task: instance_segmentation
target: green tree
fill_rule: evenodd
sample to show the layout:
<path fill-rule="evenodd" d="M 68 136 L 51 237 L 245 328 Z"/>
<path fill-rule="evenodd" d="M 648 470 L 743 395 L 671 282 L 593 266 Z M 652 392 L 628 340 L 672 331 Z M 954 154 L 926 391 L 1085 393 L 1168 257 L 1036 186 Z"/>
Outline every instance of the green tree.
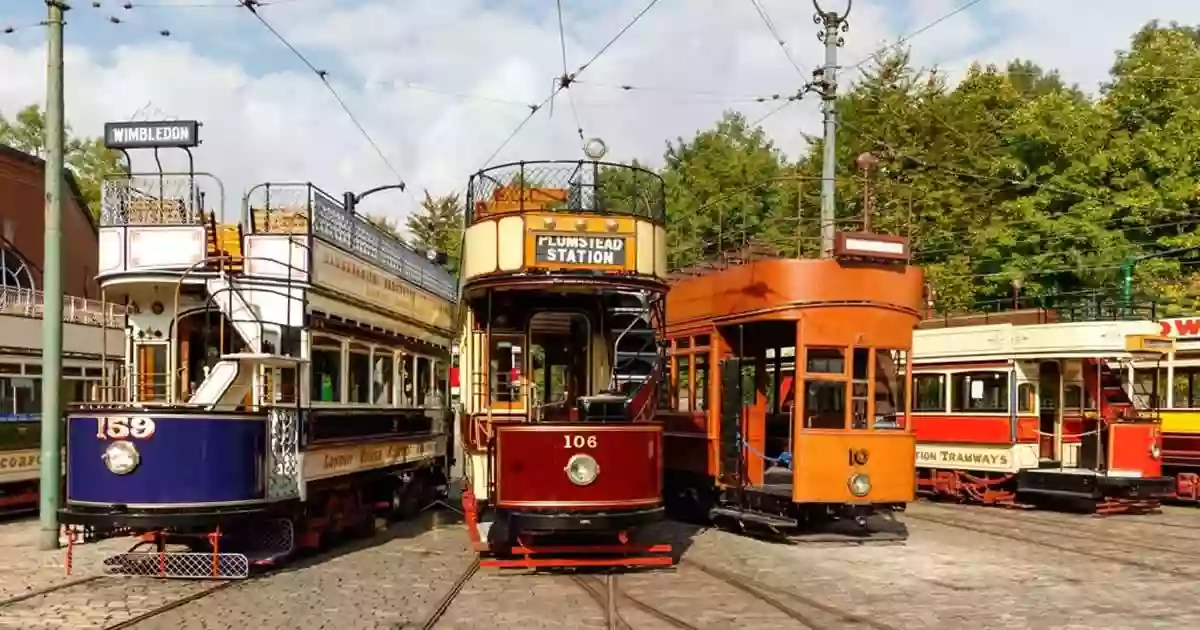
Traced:
<path fill-rule="evenodd" d="M 120 153 L 106 148 L 101 138 L 83 137 L 71 137 L 69 124 L 65 148 L 67 165 L 74 175 L 84 199 L 93 215 L 98 217 L 100 210 L 103 179 L 107 176 L 121 172 L 123 168 Z M 21 109 L 11 121 L 0 114 L 0 143 L 39 157 L 45 157 L 45 117 L 40 107 L 35 104 Z"/>
<path fill-rule="evenodd" d="M 461 197 L 458 193 L 433 197 L 426 189 L 418 211 L 408 217 L 406 225 L 408 231 L 412 236 L 412 244 L 419 249 L 426 250 L 432 249 L 446 254 L 447 258 L 446 267 L 452 271 L 457 271 L 459 264 L 464 233 L 464 209 Z"/>
<path fill-rule="evenodd" d="M 730 249 L 737 249 L 752 237 L 777 238 L 782 228 L 773 219 L 789 201 L 781 182 L 788 173 L 783 156 L 761 128 L 750 126 L 740 113 L 726 112 L 713 129 L 702 131 L 690 140 L 679 139 L 667 145 L 663 172 L 666 192 L 666 217 L 671 231 L 667 257 L 673 267 L 683 266 L 710 259 Z"/>

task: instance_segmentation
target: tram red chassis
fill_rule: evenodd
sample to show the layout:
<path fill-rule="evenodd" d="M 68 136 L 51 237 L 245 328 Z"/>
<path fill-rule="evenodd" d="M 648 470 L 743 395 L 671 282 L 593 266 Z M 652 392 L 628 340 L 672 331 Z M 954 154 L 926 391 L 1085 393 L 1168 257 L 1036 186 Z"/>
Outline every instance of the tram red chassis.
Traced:
<path fill-rule="evenodd" d="M 499 568 L 589 567 L 614 566 L 663 566 L 673 564 L 670 544 L 639 544 L 631 535 L 636 528 L 662 520 L 662 427 L 655 423 L 592 424 L 575 422 L 496 425 L 489 452 L 493 480 L 490 505 L 496 515 L 485 541 L 478 525 L 478 504 L 469 487 L 462 497 L 469 535 L 474 548 L 485 556 L 480 566 Z M 579 484 L 568 475 L 573 460 L 581 455 L 595 460 L 594 480 Z"/>

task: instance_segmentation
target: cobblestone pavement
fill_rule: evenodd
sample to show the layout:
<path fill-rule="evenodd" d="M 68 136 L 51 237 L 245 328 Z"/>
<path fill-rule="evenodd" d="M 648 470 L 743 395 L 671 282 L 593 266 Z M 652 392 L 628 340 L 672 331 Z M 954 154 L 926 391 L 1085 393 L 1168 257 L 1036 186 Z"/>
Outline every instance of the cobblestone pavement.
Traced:
<path fill-rule="evenodd" d="M 73 575 L 66 575 L 65 567 L 65 538 L 60 538 L 64 549 L 53 551 L 38 551 L 39 522 L 35 519 L 21 519 L 0 522 L 0 575 L 5 576 L 0 582 L 0 601 L 64 583 L 89 575 L 88 567 L 98 567 L 100 559 L 104 556 L 126 550 L 132 543 L 122 540 L 112 540 L 75 546 Z M 0 622 L 4 618 L 0 610 Z"/>
<path fill-rule="evenodd" d="M 919 503 L 909 507 L 910 540 L 904 544 L 866 546 L 822 545 L 786 546 L 713 530 L 666 523 L 660 532 L 685 548 L 684 563 L 672 570 L 623 574 L 616 582 L 621 627 L 636 630 L 690 627 L 698 629 L 870 628 L 876 630 L 918 630 L 940 628 L 1066 630 L 1089 628 L 1123 629 L 1200 627 L 1200 509 L 1166 508 L 1161 515 L 1096 519 L 1089 516 Z M 458 523 L 435 528 L 427 521 L 400 525 L 369 541 L 346 546 L 331 558 L 298 562 L 284 570 L 232 586 L 136 625 L 141 629 L 387 629 L 420 627 L 470 562 L 465 533 Z M 605 629 L 602 579 L 585 576 L 594 594 L 569 575 L 519 574 L 482 569 L 463 588 L 436 628 Z M 0 609 L 0 628 L 101 628 L 212 584 L 107 578 Z M 705 566 L 732 574 L 744 581 L 741 588 L 703 570 Z M 14 542 L 21 537 L 0 525 L 0 542 Z M 0 559 L 11 572 L 16 565 L 8 546 Z M 31 547 L 37 530 L 34 523 L 26 537 Z M 25 588 L 5 580 L 0 589 Z"/>

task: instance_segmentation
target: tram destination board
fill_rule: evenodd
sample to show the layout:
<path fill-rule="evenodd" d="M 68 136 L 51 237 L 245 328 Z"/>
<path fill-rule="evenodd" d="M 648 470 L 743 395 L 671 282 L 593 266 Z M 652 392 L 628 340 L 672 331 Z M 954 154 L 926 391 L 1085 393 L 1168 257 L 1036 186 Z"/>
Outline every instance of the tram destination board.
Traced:
<path fill-rule="evenodd" d="M 199 146 L 198 134 L 200 123 L 196 121 L 130 121 L 128 122 L 110 122 L 105 124 L 105 147 L 112 149 L 163 148 L 187 148 Z"/>
<path fill-rule="evenodd" d="M 623 237 L 589 236 L 542 234 L 535 236 L 535 262 L 543 264 L 564 265 L 624 267 L 626 263 L 627 239 Z"/>

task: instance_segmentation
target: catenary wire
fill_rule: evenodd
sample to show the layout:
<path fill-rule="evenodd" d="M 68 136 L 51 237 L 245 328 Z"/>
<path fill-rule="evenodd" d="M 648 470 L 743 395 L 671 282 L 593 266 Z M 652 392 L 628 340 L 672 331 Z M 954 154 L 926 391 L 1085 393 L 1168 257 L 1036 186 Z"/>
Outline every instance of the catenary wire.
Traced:
<path fill-rule="evenodd" d="M 764 8 L 760 4 L 759 0 L 750 0 L 750 1 L 758 15 L 786 57 L 789 63 L 804 80 L 808 79 L 803 70 L 797 62 L 791 52 L 787 44 L 776 28 L 772 20 Z"/>
<path fill-rule="evenodd" d="M 262 16 L 257 10 L 258 3 L 250 0 L 241 0 L 244 6 L 275 38 L 287 48 L 320 79 L 322 83 L 333 96 L 343 111 L 371 146 L 382 161 L 396 178 L 401 186 L 405 185 L 404 179 L 374 139 L 361 123 L 337 91 L 328 80 L 327 72 L 319 69 L 302 53 L 297 49 Z"/>
<path fill-rule="evenodd" d="M 657 4 L 660 0 L 650 0 L 648 4 L 636 15 L 586 62 L 579 67 L 575 72 L 562 78 L 547 98 L 537 105 L 530 106 L 530 112 L 489 156 L 478 170 L 482 170 L 488 167 L 494 158 L 510 143 L 540 110 L 552 101 L 563 90 L 568 88 L 571 82 L 597 60 L 652 8 Z"/>

